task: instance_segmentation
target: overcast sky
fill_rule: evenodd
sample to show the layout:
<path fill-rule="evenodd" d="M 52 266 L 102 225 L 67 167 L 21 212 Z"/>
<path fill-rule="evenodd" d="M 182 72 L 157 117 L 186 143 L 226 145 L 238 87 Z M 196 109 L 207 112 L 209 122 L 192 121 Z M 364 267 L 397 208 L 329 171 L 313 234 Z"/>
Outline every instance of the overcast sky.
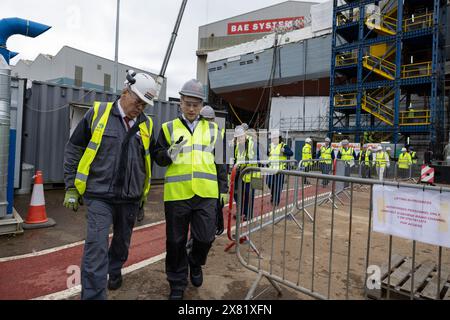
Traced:
<path fill-rule="evenodd" d="M 34 40 L 20 36 L 12 36 L 7 43 L 9 50 L 21 53 L 10 62 L 14 64 L 20 59 L 34 60 L 39 53 L 55 55 L 65 44 L 109 59 L 114 60 L 116 8 L 116 0 L 2 0 L 2 12 L 0 18 L 17 17 L 31 20 L 53 26 L 50 30 Z M 119 62 L 158 73 L 160 69 L 182 0 L 121 0 L 121 8 Z M 168 78 L 168 96 L 177 96 L 180 86 L 187 80 L 196 77 L 196 51 L 198 44 L 198 27 L 202 25 L 282 2 L 278 0 L 189 0 L 170 62 L 166 74 Z M 326 0 L 315 0 L 315 2 L 323 2 Z"/>

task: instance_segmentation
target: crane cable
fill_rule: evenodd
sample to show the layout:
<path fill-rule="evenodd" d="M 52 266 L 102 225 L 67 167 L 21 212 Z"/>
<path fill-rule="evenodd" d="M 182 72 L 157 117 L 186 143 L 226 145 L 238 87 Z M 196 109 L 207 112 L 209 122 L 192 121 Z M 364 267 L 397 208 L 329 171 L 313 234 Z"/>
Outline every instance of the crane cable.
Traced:
<path fill-rule="evenodd" d="M 229 105 L 233 113 L 241 124 L 243 123 L 243 122 L 237 114 L 231 103 L 229 103 Z"/>

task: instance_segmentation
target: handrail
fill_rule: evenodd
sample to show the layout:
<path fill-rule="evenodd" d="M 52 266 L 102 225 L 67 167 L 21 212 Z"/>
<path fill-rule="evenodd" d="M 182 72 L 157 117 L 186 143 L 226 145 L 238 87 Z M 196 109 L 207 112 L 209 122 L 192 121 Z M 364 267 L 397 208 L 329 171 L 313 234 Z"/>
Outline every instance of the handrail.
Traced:
<path fill-rule="evenodd" d="M 402 78 L 406 79 L 413 78 L 428 76 L 431 76 L 432 72 L 432 62 L 430 61 L 426 61 L 428 62 L 423 62 L 404 65 L 402 67 Z"/>
<path fill-rule="evenodd" d="M 392 118 L 394 118 L 394 114 L 392 109 L 387 106 L 383 104 L 379 101 L 367 95 L 363 97 L 364 102 L 375 109 L 378 109 L 376 110 L 370 109 L 373 111 L 378 111 L 377 113 L 382 114 L 382 113 L 378 112 L 381 111 Z M 390 119 L 389 119 L 387 120 L 392 120 Z"/>
<path fill-rule="evenodd" d="M 431 13 L 428 13 L 406 19 L 404 19 L 403 26 L 404 31 L 408 32 L 410 28 L 414 26 L 418 26 L 422 25 L 422 28 L 427 28 L 432 27 L 433 23 L 433 12 L 429 12 Z"/>
<path fill-rule="evenodd" d="M 391 77 L 395 77 L 396 69 L 396 65 L 391 62 L 387 60 L 385 60 L 375 56 L 368 55 L 364 57 L 365 62 L 371 67 L 379 70 L 389 74 Z M 387 70 L 383 70 L 383 68 L 385 69 Z"/>
<path fill-rule="evenodd" d="M 341 107 L 356 106 L 357 104 L 357 94 L 355 93 L 348 93 L 346 94 L 338 94 L 334 96 L 335 107 Z"/>
<path fill-rule="evenodd" d="M 431 123 L 431 110 L 427 109 L 422 110 L 400 111 L 400 125 L 427 125 Z M 417 121 L 417 120 L 421 120 L 422 121 Z"/>
<path fill-rule="evenodd" d="M 357 62 L 358 57 L 356 52 L 351 52 L 349 53 L 345 53 L 336 55 L 336 65 L 339 66 L 343 66 L 350 65 L 358 63 Z"/>

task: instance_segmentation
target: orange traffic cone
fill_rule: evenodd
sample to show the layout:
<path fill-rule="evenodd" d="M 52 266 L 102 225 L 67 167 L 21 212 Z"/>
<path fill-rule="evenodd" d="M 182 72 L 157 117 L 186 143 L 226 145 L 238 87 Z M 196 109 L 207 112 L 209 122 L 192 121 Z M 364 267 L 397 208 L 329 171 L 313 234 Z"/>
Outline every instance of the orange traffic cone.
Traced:
<path fill-rule="evenodd" d="M 47 217 L 45 205 L 44 190 L 42 172 L 37 170 L 35 177 L 35 181 L 27 217 L 23 225 L 23 229 L 34 229 L 50 227 L 57 225 L 53 219 Z"/>

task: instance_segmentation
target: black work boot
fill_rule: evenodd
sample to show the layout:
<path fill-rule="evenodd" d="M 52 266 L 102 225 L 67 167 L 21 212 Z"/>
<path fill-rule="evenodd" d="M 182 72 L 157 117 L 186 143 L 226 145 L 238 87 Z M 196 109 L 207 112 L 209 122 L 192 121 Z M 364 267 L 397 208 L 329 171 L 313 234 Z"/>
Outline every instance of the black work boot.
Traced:
<path fill-rule="evenodd" d="M 108 289 L 113 291 L 119 289 L 121 287 L 122 283 L 122 277 L 121 275 L 118 277 L 114 278 L 110 277 L 108 281 Z"/>
<path fill-rule="evenodd" d="M 169 296 L 169 300 L 183 300 L 184 298 L 184 291 L 179 289 L 171 289 L 170 295 Z"/>
<path fill-rule="evenodd" d="M 194 265 L 191 261 L 191 259 L 189 259 L 190 274 L 190 278 L 191 282 L 194 287 L 201 287 L 203 283 L 203 279 L 202 268 L 203 267 Z"/>

